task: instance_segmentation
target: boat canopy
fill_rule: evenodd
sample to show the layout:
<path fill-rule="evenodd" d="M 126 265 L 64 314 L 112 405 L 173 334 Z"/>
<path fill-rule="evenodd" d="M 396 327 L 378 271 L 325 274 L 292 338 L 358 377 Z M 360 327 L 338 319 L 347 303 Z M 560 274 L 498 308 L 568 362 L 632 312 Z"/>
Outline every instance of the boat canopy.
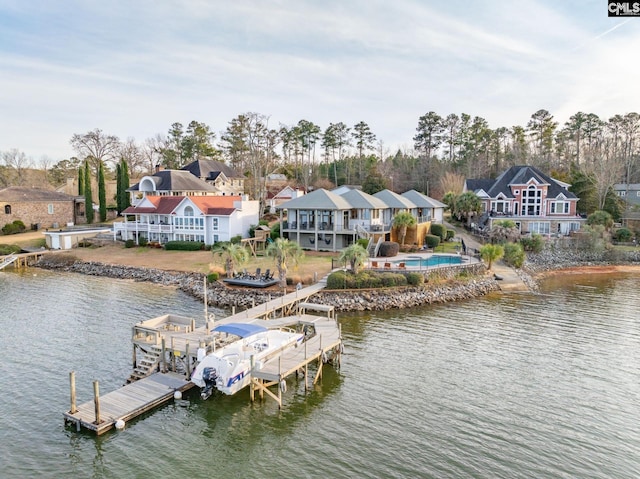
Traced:
<path fill-rule="evenodd" d="M 268 329 L 264 327 L 252 324 L 246 323 L 230 323 L 226 324 L 220 325 L 211 330 L 214 332 L 222 332 L 236 335 L 242 338 L 248 337 L 259 333 L 268 331 Z"/>

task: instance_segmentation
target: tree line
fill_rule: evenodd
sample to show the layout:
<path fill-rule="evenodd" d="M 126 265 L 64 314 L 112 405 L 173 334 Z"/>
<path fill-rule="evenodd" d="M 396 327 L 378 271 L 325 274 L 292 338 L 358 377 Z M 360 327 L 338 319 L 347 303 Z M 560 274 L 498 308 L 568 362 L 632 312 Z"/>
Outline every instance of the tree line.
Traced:
<path fill-rule="evenodd" d="M 176 170 L 197 159 L 212 159 L 224 162 L 246 177 L 247 192 L 255 199 L 265 198 L 266 178 L 273 173 L 282 173 L 294 184 L 306 189 L 359 183 L 367 193 L 387 188 L 400 192 L 415 189 L 440 200 L 448 192 L 461 193 L 465 178 L 492 178 L 512 165 L 533 165 L 553 177 L 571 184 L 571 189 L 581 198 L 580 209 L 584 212 L 615 207 L 612 189 L 614 183 L 640 183 L 638 142 L 640 133 L 640 115 L 636 113 L 617 114 L 606 120 L 593 113 L 576 112 L 561 126 L 546 109 L 534 112 L 526 124 L 491 128 L 487 119 L 463 113 L 443 116 L 431 111 L 419 117 L 413 139 L 413 146 L 390 152 L 365 121 L 350 126 L 343 122 L 334 122 L 324 128 L 304 118 L 293 125 L 271 125 L 269 116 L 253 112 L 239 114 L 217 135 L 209 125 L 193 120 L 186 126 L 176 121 L 166 132 L 138 143 L 132 137 L 123 141 L 98 129 L 73 135 L 70 142 L 77 156 L 45 166 L 46 178 L 53 184 L 60 184 L 76 174 L 82 164 L 87 162 L 96 178 L 102 163 L 108 178 L 117 174 L 117 165 L 126 164 L 128 173 L 134 178 L 153 172 L 156 164 Z M 0 168 L 0 186 L 20 184 L 30 166 L 29 159 L 17 150 L 3 152 Z"/>

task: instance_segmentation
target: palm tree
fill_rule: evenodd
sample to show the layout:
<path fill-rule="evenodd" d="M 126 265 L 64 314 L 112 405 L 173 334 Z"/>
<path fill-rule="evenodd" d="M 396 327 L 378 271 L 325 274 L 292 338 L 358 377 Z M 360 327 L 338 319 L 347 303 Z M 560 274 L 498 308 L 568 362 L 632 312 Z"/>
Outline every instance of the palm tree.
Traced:
<path fill-rule="evenodd" d="M 404 242 L 407 230 L 408 227 L 412 227 L 416 225 L 416 221 L 415 217 L 408 212 L 404 211 L 396 214 L 393 219 L 393 226 L 399 229 L 399 236 L 401 241 L 401 245 L 404 245 Z"/>
<path fill-rule="evenodd" d="M 286 275 L 289 264 L 296 266 L 300 260 L 305 255 L 299 244 L 283 238 L 276 238 L 276 240 L 272 242 L 267 246 L 266 255 L 274 258 L 279 275 L 280 282 L 283 287 L 286 286 Z"/>
<path fill-rule="evenodd" d="M 368 254 L 365 248 L 361 245 L 356 243 L 349 246 L 342 251 L 338 260 L 345 263 L 349 262 L 351 269 L 355 275 L 358 271 L 363 265 L 365 261 L 368 257 Z"/>
<path fill-rule="evenodd" d="M 227 242 L 219 242 L 214 244 L 214 245 L 211 249 L 214 256 L 219 256 L 223 258 L 225 265 L 225 270 L 227 277 L 232 277 L 235 272 L 235 268 L 247 262 L 249 258 L 249 254 L 245 247 L 238 244 Z"/>
<path fill-rule="evenodd" d="M 482 203 L 479 197 L 474 192 L 468 191 L 461 194 L 455 199 L 455 210 L 459 220 L 465 216 L 467 225 L 470 225 L 473 214 L 481 213 L 482 207 Z"/>
<path fill-rule="evenodd" d="M 504 256 L 504 249 L 501 245 L 493 244 L 486 244 L 480 248 L 480 255 L 482 259 L 488 263 L 488 270 L 491 270 L 493 262 L 497 261 Z"/>

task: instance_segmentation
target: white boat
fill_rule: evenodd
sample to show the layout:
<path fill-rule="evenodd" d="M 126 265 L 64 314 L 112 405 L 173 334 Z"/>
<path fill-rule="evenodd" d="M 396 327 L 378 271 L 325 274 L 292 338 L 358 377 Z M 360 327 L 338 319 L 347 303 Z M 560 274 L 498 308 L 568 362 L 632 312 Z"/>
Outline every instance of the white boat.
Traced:
<path fill-rule="evenodd" d="M 228 395 L 232 395 L 250 384 L 252 361 L 253 367 L 258 370 L 268 361 L 278 356 L 280 352 L 291 347 L 295 347 L 303 341 L 305 334 L 286 329 L 268 329 L 262 326 L 246 323 L 228 323 L 216 327 L 211 331 L 216 335 L 226 335 L 226 345 L 208 354 L 202 349 L 198 349 L 198 363 L 191 377 L 191 381 L 201 388 L 201 397 L 206 400 L 213 392 L 214 388 Z"/>

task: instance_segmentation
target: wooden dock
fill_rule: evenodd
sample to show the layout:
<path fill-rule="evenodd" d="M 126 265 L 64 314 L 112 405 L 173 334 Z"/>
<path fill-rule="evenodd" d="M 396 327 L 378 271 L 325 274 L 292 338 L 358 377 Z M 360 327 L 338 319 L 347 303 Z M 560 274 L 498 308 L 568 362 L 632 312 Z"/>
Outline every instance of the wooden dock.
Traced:
<path fill-rule="evenodd" d="M 326 285 L 326 281 L 322 280 L 313 285 L 279 297 L 260 305 L 215 321 L 207 319 L 204 326 L 196 327 L 193 319 L 170 314 L 140 322 L 133 326 L 132 336 L 133 346 L 133 371 L 126 386 L 100 397 L 97 381 L 94 382 L 94 399 L 75 408 L 75 375 L 71 372 L 71 410 L 64 413 L 65 423 L 75 424 L 77 430 L 86 429 L 99 435 L 115 427 L 118 422 L 125 422 L 173 399 L 175 391 L 185 391 L 195 386 L 190 380 L 190 372 L 196 360 L 199 347 L 210 352 L 214 347 L 211 329 L 217 325 L 237 322 L 262 324 L 268 327 L 279 327 L 280 322 L 314 328 L 315 334 L 299 347 L 285 352 L 276 359 L 264 365 L 260 371 L 252 371 L 251 400 L 254 401 L 254 392 L 258 391 L 263 398 L 265 393 L 272 397 L 282 406 L 282 389 L 286 387 L 285 378 L 299 371 L 305 373 L 305 389 L 308 365 L 316 360 L 318 364 L 314 385 L 321 376 L 323 363 L 330 360 L 339 365 L 341 350 L 341 335 L 333 307 L 305 302 L 311 296 L 322 290 Z M 314 316 L 306 313 L 313 310 L 323 312 L 326 316 Z M 268 389 L 274 385 L 278 387 L 277 395 Z"/>
<path fill-rule="evenodd" d="M 282 392 L 286 390 L 286 378 L 299 372 L 303 373 L 305 384 L 305 391 L 308 387 L 308 366 L 312 363 L 317 362 L 317 370 L 313 381 L 314 385 L 321 378 L 323 365 L 330 360 L 339 367 L 341 355 L 341 332 L 338 324 L 334 318 L 313 316 L 304 314 L 296 318 L 302 324 L 314 325 L 315 335 L 303 343 L 300 347 L 287 349 L 275 359 L 266 363 L 258 370 L 251 371 L 251 389 L 250 393 L 251 401 L 255 400 L 255 391 L 259 392 L 261 399 L 265 393 L 278 402 L 279 406 L 282 407 Z M 268 389 L 273 386 L 277 386 L 277 394 Z"/>
<path fill-rule="evenodd" d="M 11 264 L 15 268 L 27 267 L 31 262 L 36 262 L 43 254 L 47 253 L 46 249 L 41 251 L 30 252 L 20 253 L 15 253 L 8 255 L 0 256 L 0 271 Z"/>
<path fill-rule="evenodd" d="M 97 399 L 82 404 L 76 408 L 73 403 L 75 399 L 72 393 L 72 409 L 64 414 L 65 424 L 74 423 L 78 432 L 82 428 L 92 431 L 99 435 L 115 427 L 117 422 L 121 420 L 125 423 L 131 419 L 172 400 L 176 391 L 183 392 L 195 386 L 182 375 L 174 373 L 156 373 L 148 377 L 129 384 L 117 390 L 102 396 L 97 395 Z"/>

